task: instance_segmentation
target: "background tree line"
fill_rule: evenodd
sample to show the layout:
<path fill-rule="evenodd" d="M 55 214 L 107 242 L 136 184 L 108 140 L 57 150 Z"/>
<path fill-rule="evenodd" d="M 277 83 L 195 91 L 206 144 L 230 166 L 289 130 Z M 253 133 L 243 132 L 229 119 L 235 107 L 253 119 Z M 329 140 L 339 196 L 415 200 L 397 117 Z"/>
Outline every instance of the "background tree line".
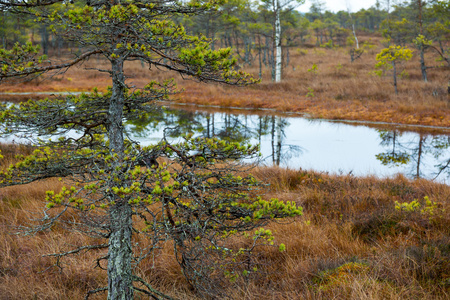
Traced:
<path fill-rule="evenodd" d="M 212 47 L 232 47 L 242 66 L 251 65 L 259 65 L 261 74 L 262 65 L 273 68 L 272 76 L 275 80 L 276 32 L 276 14 L 279 9 L 281 29 L 280 46 L 283 50 L 283 67 L 290 64 L 290 52 L 294 47 L 309 46 L 318 46 L 331 48 L 348 46 L 360 48 L 352 33 L 354 27 L 358 33 L 381 33 L 387 44 L 406 46 L 411 45 L 418 49 L 421 57 L 421 67 L 424 80 L 427 80 L 426 70 L 435 66 L 425 63 L 424 52 L 431 51 L 437 53 L 445 65 L 449 66 L 449 44 L 450 36 L 449 1 L 424 0 L 396 1 L 377 1 L 374 6 L 354 12 L 347 11 L 329 12 L 320 0 L 313 1 L 308 13 L 301 13 L 295 9 L 302 1 L 284 1 L 266 0 L 257 2 L 246 0 L 230 0 L 215 11 L 209 11 L 193 16 L 173 17 L 186 28 L 187 32 L 195 35 L 200 34 L 213 40 Z M 40 44 L 44 54 L 61 55 L 66 51 L 76 52 L 79 45 L 75 41 L 68 42 L 56 37 L 46 25 L 37 25 L 33 21 L 34 16 L 13 13 L 3 10 L 0 16 L 0 35 L 3 48 L 8 48 L 19 42 L 29 41 Z M 84 6 L 83 2 L 75 1 L 75 5 Z"/>

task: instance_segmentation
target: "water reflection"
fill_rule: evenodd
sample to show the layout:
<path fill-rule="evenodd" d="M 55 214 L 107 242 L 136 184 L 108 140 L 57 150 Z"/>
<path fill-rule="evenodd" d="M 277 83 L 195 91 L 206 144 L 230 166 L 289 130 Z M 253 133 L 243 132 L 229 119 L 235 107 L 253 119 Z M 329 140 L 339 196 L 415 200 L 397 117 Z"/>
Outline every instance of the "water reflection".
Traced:
<path fill-rule="evenodd" d="M 450 176 L 450 151 L 448 150 L 450 146 L 450 136 L 433 136 L 420 133 L 413 136 L 405 137 L 402 133 L 397 130 L 388 131 L 380 129 L 379 133 L 381 141 L 381 145 L 390 150 L 383 152 L 376 156 L 383 165 L 392 166 L 398 166 L 405 165 L 409 167 L 407 174 L 411 177 L 419 178 L 422 177 L 428 178 L 433 177 L 438 177 L 442 174 L 447 174 L 447 177 Z M 430 162 L 426 161 L 430 156 L 434 158 L 433 165 L 434 169 L 430 172 L 426 172 L 422 169 L 430 170 Z"/>
<path fill-rule="evenodd" d="M 450 173 L 450 135 L 430 135 L 411 132 L 402 132 L 397 129 L 391 130 L 379 130 L 367 127 L 321 121 L 315 121 L 302 118 L 292 118 L 269 115 L 248 115 L 225 112 L 190 111 L 166 108 L 161 111 L 156 111 L 144 118 L 131 122 L 127 128 L 130 137 L 148 144 L 160 139 L 165 128 L 170 127 L 169 136 L 174 139 L 186 133 L 192 133 L 197 136 L 212 137 L 260 145 L 264 163 L 297 168 L 312 169 L 325 172 L 364 175 L 372 174 L 384 176 L 402 173 L 410 177 L 438 178 L 439 181 L 449 183 Z"/>
<path fill-rule="evenodd" d="M 169 127 L 168 136 L 172 138 L 176 138 L 184 134 L 193 133 L 197 136 L 208 137 L 217 137 L 220 139 L 245 143 L 259 144 L 261 146 L 265 141 L 264 137 L 270 136 L 271 152 L 262 159 L 263 162 L 270 162 L 275 165 L 280 165 L 288 163 L 293 156 L 297 156 L 302 153 L 302 149 L 299 145 L 289 144 L 286 140 L 286 135 L 285 130 L 290 124 L 287 118 L 276 116 L 243 115 L 227 113 L 196 112 L 166 108 L 155 111 L 144 118 L 142 118 L 128 122 L 128 127 L 129 135 L 133 136 L 141 141 L 156 139 L 160 137 L 159 133 L 164 129 Z"/>

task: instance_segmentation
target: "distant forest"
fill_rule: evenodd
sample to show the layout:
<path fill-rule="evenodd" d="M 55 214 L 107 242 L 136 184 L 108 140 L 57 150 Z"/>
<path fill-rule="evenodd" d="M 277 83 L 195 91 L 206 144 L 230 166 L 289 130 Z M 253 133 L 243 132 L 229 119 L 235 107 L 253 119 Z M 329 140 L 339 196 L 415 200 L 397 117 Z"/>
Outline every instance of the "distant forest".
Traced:
<path fill-rule="evenodd" d="M 450 4 L 449 0 L 439 1 L 412 0 L 403 2 L 388 0 L 377 1 L 375 5 L 367 9 L 362 9 L 356 12 L 342 11 L 335 13 L 326 10 L 324 3 L 318 0 L 313 1 L 308 13 L 300 13 L 296 9 L 300 3 L 293 0 L 265 0 L 261 1 L 237 0 L 230 0 L 217 10 L 190 17 L 181 17 L 176 21 L 185 27 L 187 32 L 195 35 L 200 34 L 210 39 L 213 47 L 232 47 L 242 66 L 256 63 L 273 66 L 276 35 L 275 24 L 278 14 L 281 21 L 281 46 L 283 50 L 283 65 L 289 64 L 290 55 L 289 50 L 295 47 L 312 47 L 317 46 L 329 48 L 340 47 L 363 48 L 372 46 L 367 40 L 361 44 L 358 40 L 359 35 L 375 34 L 383 38 L 383 42 L 389 45 L 414 46 L 422 50 L 431 49 L 440 57 L 444 65 L 449 66 L 450 17 Z M 2 9 L 0 17 L 0 37 L 3 48 L 10 48 L 17 42 L 22 43 L 30 41 L 34 44 L 41 44 L 42 53 L 57 56 L 69 53 L 76 53 L 79 46 L 74 42 L 68 42 L 53 33 L 51 25 L 37 25 L 34 21 L 35 15 L 13 13 Z M 74 5 L 82 7 L 87 1 L 75 1 Z"/>

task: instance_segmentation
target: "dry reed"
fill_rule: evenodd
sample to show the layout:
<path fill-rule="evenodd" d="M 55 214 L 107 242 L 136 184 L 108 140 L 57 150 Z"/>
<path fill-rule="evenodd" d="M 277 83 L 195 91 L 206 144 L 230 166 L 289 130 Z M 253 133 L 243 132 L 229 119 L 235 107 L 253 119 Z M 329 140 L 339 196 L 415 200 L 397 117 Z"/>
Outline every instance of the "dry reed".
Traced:
<path fill-rule="evenodd" d="M 267 227 L 274 232 L 277 243 L 285 243 L 287 251 L 280 253 L 277 248 L 268 246 L 257 253 L 259 262 L 262 266 L 260 274 L 231 283 L 227 292 L 230 299 L 367 299 L 448 299 L 450 266 L 450 186 L 423 180 L 409 180 L 402 176 L 383 179 L 373 177 L 361 178 L 350 176 L 329 175 L 310 171 L 266 167 L 253 170 L 254 176 L 271 184 L 264 191 L 264 198 L 277 197 L 286 201 L 293 201 L 304 207 L 304 216 L 281 223 L 273 223 Z M 95 266 L 95 258 L 106 252 L 83 253 L 64 260 L 63 269 L 53 267 L 54 259 L 41 256 L 87 243 L 90 239 L 78 233 L 68 233 L 59 228 L 31 236 L 13 235 L 18 225 L 26 225 L 44 206 L 45 190 L 60 189 L 62 184 L 54 179 L 21 186 L 2 189 L 0 205 L 0 299 L 81 299 L 87 290 L 106 285 L 106 273 Z M 137 272 L 157 288 L 179 299 L 201 299 L 187 283 L 173 255 L 173 246 L 167 244 L 160 252 L 142 263 Z M 408 203 L 416 199 L 425 207 L 424 196 L 436 203 L 432 213 L 417 211 L 408 212 L 395 209 L 395 202 Z M 150 242 L 137 235 L 134 240 L 144 246 Z M 106 294 L 99 294 L 91 299 L 104 299 Z M 12 151 L 12 146 L 3 146 L 2 150 Z"/>

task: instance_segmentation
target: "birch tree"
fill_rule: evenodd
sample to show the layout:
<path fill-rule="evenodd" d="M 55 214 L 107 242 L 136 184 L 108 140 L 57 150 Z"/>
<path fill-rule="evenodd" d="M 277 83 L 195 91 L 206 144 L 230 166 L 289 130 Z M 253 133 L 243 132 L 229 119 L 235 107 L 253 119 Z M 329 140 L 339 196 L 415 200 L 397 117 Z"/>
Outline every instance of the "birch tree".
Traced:
<path fill-rule="evenodd" d="M 235 249 L 229 238 L 264 225 L 268 220 L 301 214 L 301 210 L 292 203 L 283 203 L 275 199 L 268 201 L 256 197 L 255 189 L 259 185 L 254 178 L 241 170 L 238 159 L 258 154 L 258 147 L 223 141 L 213 138 L 194 138 L 188 135 L 179 143 L 172 143 L 166 138 L 155 145 L 143 147 L 126 136 L 123 122 L 139 118 L 155 109 L 152 103 L 156 100 L 165 99 L 174 92 L 174 81 L 160 82 L 152 81 L 142 87 L 132 87 L 127 80 L 125 61 L 141 60 L 151 68 L 163 68 L 202 82 L 215 82 L 233 85 L 244 85 L 256 82 L 250 75 L 233 69 L 236 63 L 229 49 L 210 50 L 210 39 L 188 35 L 183 27 L 172 20 L 172 16 L 197 14 L 217 7 L 222 1 L 124 0 L 90 0 L 76 5 L 62 0 L 0 0 L 1 10 L 19 11 L 34 15 L 36 22 L 49 26 L 54 35 L 79 44 L 81 53 L 63 62 L 51 60 L 30 43 L 0 50 L 0 81 L 16 80 L 64 70 L 83 63 L 94 56 L 103 56 L 109 63 L 109 69 L 96 69 L 111 76 L 111 86 L 105 94 L 95 91 L 81 95 L 32 101 L 10 106 L 1 105 L 0 116 L 4 134 L 22 135 L 34 141 L 35 151 L 0 173 L 0 187 L 29 183 L 47 178 L 60 178 L 67 185 L 60 191 L 49 191 L 45 200 L 47 204 L 41 222 L 29 228 L 28 233 L 47 230 L 58 224 L 64 224 L 68 228 L 98 239 L 98 243 L 51 254 L 57 258 L 86 251 L 108 250 L 107 255 L 98 258 L 97 262 L 107 261 L 108 283 L 88 294 L 107 290 L 109 299 L 133 299 L 136 290 L 154 299 L 171 299 L 155 289 L 136 274 L 135 269 L 139 262 L 154 254 L 164 243 L 172 242 L 177 259 L 188 281 L 202 294 L 219 295 L 223 286 L 223 274 L 235 274 L 234 269 L 251 273 L 252 262 L 248 257 L 259 243 L 273 243 L 270 231 L 259 229 L 251 234 L 249 248 Z M 149 240 L 144 247 L 133 239 L 142 235 Z M 246 257 L 246 264 L 242 263 L 242 256 Z"/>
<path fill-rule="evenodd" d="M 273 81 L 277 82 L 281 82 L 282 56 L 281 21 L 280 17 L 282 10 L 291 10 L 300 5 L 304 3 L 304 0 L 263 0 L 266 6 L 270 7 L 273 14 L 273 39 L 274 61 L 272 65 L 272 75 Z"/>

